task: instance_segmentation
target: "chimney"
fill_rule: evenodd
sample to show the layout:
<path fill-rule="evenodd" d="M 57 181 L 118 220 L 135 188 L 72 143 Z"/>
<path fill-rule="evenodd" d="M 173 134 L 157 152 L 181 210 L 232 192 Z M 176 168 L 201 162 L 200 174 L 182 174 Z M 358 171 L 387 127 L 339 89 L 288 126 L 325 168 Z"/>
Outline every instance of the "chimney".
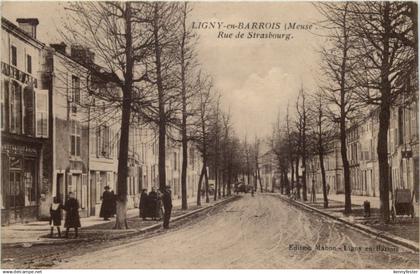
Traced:
<path fill-rule="evenodd" d="M 58 52 L 63 53 L 61 54 L 66 54 L 66 49 L 67 45 L 63 42 L 62 42 L 58 44 L 50 44 L 50 46 L 56 50 Z"/>
<path fill-rule="evenodd" d="M 37 26 L 39 23 L 38 19 L 36 18 L 19 18 L 16 20 L 18 23 L 20 28 L 30 36 L 35 39 L 36 39 L 36 32 Z"/>
<path fill-rule="evenodd" d="M 78 45 L 72 45 L 71 48 L 71 57 L 78 62 L 84 65 L 86 65 L 90 66 L 94 64 L 94 60 L 95 56 L 94 52 L 93 52 L 88 48 Z"/>

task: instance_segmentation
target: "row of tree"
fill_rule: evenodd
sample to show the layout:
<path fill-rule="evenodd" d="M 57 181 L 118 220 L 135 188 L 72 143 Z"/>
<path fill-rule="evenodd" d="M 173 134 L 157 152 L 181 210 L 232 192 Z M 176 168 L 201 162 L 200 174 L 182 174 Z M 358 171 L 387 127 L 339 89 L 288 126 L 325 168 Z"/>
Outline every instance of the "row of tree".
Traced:
<path fill-rule="evenodd" d="M 307 200 L 306 179 L 307 161 L 309 157 L 319 157 L 323 190 L 324 206 L 328 208 L 324 162 L 325 151 L 333 138 L 338 138 L 340 142 L 344 179 L 345 203 L 345 213 L 351 213 L 351 195 L 350 170 L 347 149 L 347 132 L 350 122 L 356 122 L 375 109 L 379 114 L 379 127 L 377 149 L 379 168 L 380 208 L 383 222 L 389 222 L 389 197 L 390 185 L 388 157 L 388 131 L 390 123 L 390 112 L 393 107 L 406 105 L 418 98 L 417 11 L 417 4 L 413 2 L 361 2 L 319 3 L 314 5 L 324 19 L 318 23 L 326 42 L 320 52 L 322 76 L 314 92 L 306 92 L 301 88 L 296 104 L 295 118 L 291 119 L 288 109 L 285 124 L 275 126 L 272 143 L 273 151 L 276 156 L 283 184 L 284 192 L 288 193 L 295 187 L 295 183 L 299 177 L 299 162 L 301 161 L 303 169 L 302 180 L 303 200 Z M 291 183 L 286 175 L 291 172 Z"/>
<path fill-rule="evenodd" d="M 209 170 L 213 170 L 215 181 L 214 199 L 231 194 L 231 184 L 241 171 L 240 155 L 242 144 L 236 137 L 232 127 L 230 112 L 222 110 L 221 97 L 215 90 L 210 76 L 205 73 L 197 58 L 197 46 L 198 36 L 190 28 L 189 20 L 192 10 L 190 4 L 185 2 L 120 2 L 73 2 L 69 4 L 67 17 L 63 20 L 66 24 L 62 31 L 62 37 L 67 44 L 76 45 L 92 54 L 85 54 L 77 60 L 88 70 L 89 78 L 85 87 L 89 94 L 88 98 L 79 102 L 86 110 L 100 112 L 90 117 L 108 117 L 115 120 L 117 116 L 120 127 L 119 138 L 117 192 L 118 198 L 116 228 L 127 228 L 126 217 L 127 175 L 130 127 L 135 126 L 146 126 L 154 130 L 158 144 L 158 166 L 159 188 L 163 191 L 167 183 L 165 166 L 168 143 L 179 142 L 182 149 L 181 182 L 182 208 L 187 210 L 187 180 L 188 150 L 191 145 L 197 147 L 201 154 L 202 166 L 197 195 L 197 204 L 201 205 L 201 190 L 205 190 L 207 203 L 209 200 Z M 98 101 L 102 107 L 98 108 Z"/>

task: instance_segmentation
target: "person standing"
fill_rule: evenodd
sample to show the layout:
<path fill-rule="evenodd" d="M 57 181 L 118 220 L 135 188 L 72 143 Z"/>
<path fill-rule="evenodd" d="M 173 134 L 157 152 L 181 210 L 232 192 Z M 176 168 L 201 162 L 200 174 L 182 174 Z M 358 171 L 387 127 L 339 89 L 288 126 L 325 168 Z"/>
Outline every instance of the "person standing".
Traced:
<path fill-rule="evenodd" d="M 139 217 L 144 219 L 143 220 L 147 219 L 146 218 L 146 208 L 148 196 L 147 193 L 147 189 L 143 189 L 140 197 L 139 208 Z"/>
<path fill-rule="evenodd" d="M 168 229 L 169 227 L 169 223 L 171 214 L 172 206 L 172 202 L 170 186 L 168 185 L 167 185 L 164 191 L 162 199 L 163 200 L 164 212 L 164 218 L 163 227 L 164 229 Z"/>
<path fill-rule="evenodd" d="M 50 207 L 50 224 L 51 228 L 50 237 L 54 237 L 53 236 L 54 227 L 56 227 L 58 232 L 58 237 L 61 238 L 61 233 L 60 229 L 62 216 L 62 209 L 63 207 L 61 203 L 60 202 L 58 197 L 54 197 L 53 200 L 53 202 Z"/>
<path fill-rule="evenodd" d="M 66 202 L 64 206 L 66 213 L 65 223 L 66 233 L 65 237 L 68 238 L 69 231 L 70 227 L 75 229 L 75 236 L 77 239 L 78 235 L 78 228 L 81 227 L 79 212 L 79 203 L 77 199 L 75 198 L 75 194 L 71 192 L 69 194 L 69 198 Z"/>
<path fill-rule="evenodd" d="M 102 195 L 102 203 L 99 216 L 101 217 L 106 221 L 108 221 L 111 216 L 113 215 L 114 199 L 114 194 L 109 191 L 110 187 L 109 186 L 105 186 L 105 190 Z"/>
<path fill-rule="evenodd" d="M 159 196 L 157 192 L 155 187 L 152 187 L 152 189 L 148 196 L 148 210 L 152 216 L 152 220 L 156 220 L 158 207 L 159 201 Z"/>

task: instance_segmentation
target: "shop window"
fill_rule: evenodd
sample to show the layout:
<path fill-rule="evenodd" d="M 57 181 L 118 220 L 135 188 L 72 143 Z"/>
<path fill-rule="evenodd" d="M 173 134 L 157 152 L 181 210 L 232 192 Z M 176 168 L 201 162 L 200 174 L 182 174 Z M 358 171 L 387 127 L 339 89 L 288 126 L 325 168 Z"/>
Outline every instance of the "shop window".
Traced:
<path fill-rule="evenodd" d="M 16 67 L 17 65 L 17 48 L 15 46 L 11 46 L 11 61 L 12 65 Z"/>
<path fill-rule="evenodd" d="M 36 136 L 38 137 L 42 137 L 47 138 L 48 136 L 48 90 L 37 90 L 35 94 L 36 96 Z"/>
<path fill-rule="evenodd" d="M 28 53 L 27 58 L 27 72 L 30 74 L 32 74 L 32 58 Z"/>
<path fill-rule="evenodd" d="M 70 149 L 72 157 L 73 156 L 80 157 L 80 155 L 81 147 L 80 149 L 81 143 L 81 131 L 80 124 L 78 121 L 72 120 L 71 123 L 71 136 L 70 134 L 71 142 L 71 149 Z"/>
<path fill-rule="evenodd" d="M 22 97 L 21 86 L 13 80 L 11 83 L 10 89 L 11 87 L 10 94 L 10 131 L 13 133 L 20 134 L 21 132 L 22 114 Z"/>

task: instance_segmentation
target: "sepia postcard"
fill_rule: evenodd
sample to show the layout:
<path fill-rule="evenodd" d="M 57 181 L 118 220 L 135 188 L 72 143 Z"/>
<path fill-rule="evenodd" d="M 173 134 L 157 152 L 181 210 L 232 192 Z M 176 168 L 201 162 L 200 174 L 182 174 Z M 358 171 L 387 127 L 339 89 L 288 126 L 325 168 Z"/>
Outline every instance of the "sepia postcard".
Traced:
<path fill-rule="evenodd" d="M 417 273 L 419 267 L 419 89 L 418 58 L 418 3 L 409 1 L 308 1 L 304 2 L 288 1 L 109 1 L 2 1 L 1 6 L 1 179 L 1 267 L 4 273 L 20 273 L 24 270 L 49 271 L 56 269 L 311 269 L 394 269 L 393 273 Z"/>

